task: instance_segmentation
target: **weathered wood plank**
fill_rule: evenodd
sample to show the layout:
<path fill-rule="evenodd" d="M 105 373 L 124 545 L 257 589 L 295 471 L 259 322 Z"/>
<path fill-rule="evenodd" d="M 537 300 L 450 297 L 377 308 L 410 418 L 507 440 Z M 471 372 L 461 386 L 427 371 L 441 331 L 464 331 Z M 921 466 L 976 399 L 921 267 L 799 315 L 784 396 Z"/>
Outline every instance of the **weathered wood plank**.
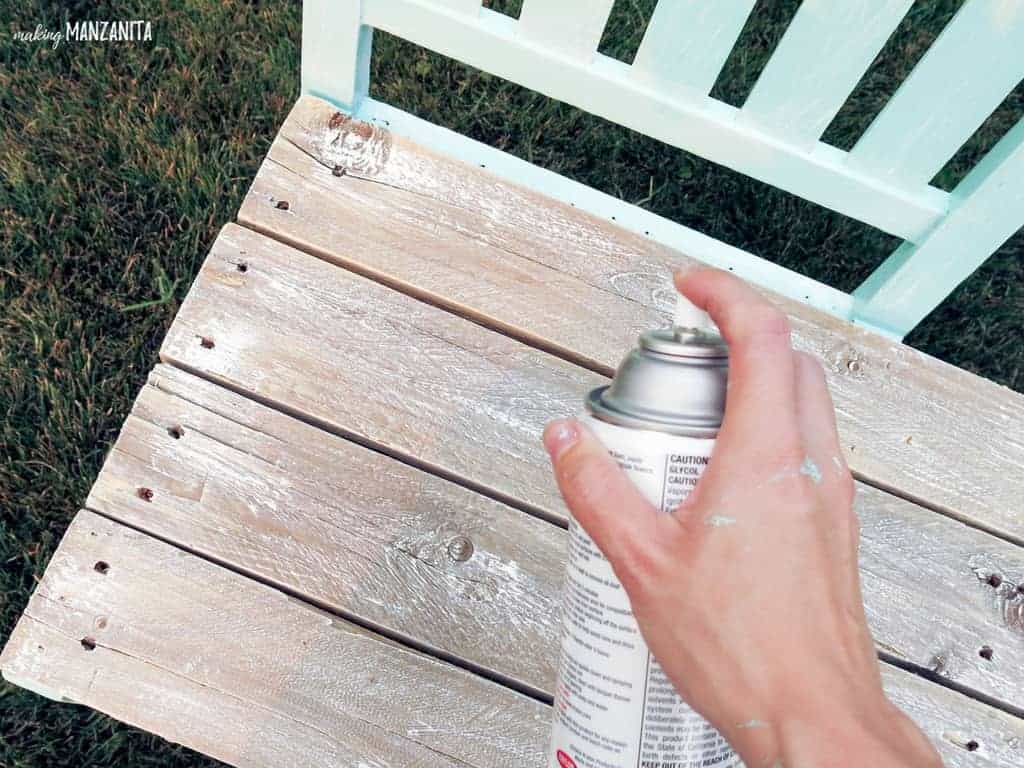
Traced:
<path fill-rule="evenodd" d="M 0 662 L 6 680 L 58 700 L 84 704 L 239 767 L 348 765 L 436 767 L 544 766 L 550 711 L 546 705 L 450 665 L 410 651 L 241 576 L 93 514 L 83 511 L 75 520 L 2 654 Z M 1019 766 L 1024 740 L 1024 721 L 892 667 L 881 666 L 887 693 L 923 726 L 951 768 Z M 489 643 L 493 631 L 479 638 Z"/>
<path fill-rule="evenodd" d="M 485 172 L 430 153 L 405 140 L 366 125 L 352 123 L 316 99 L 302 99 L 292 112 L 242 207 L 239 219 L 245 224 L 332 261 L 359 270 L 518 337 L 609 373 L 641 328 L 666 323 L 674 300 L 667 273 L 671 267 L 693 263 L 687 257 L 566 206 L 496 179 Z M 1021 495 L 1018 483 L 1024 461 L 1024 398 L 1016 393 L 868 331 L 796 303 L 773 296 L 792 318 L 796 345 L 823 361 L 837 409 L 848 462 L 861 477 L 1021 542 Z M 291 204 L 286 212 L 275 207 L 282 198 Z"/>
<path fill-rule="evenodd" d="M 502 676 L 536 692 L 550 690 L 554 675 L 565 545 L 563 529 L 277 412 L 168 366 L 158 366 L 140 395 L 89 496 L 86 506 L 344 613 Z M 503 627 L 487 644 L 478 641 L 496 626 Z"/>
<path fill-rule="evenodd" d="M 81 511 L 67 533 L 0 660 L 6 680 L 59 700 L 81 703 L 237 766 L 433 766 L 543 766 L 550 709 L 540 702 L 455 667 L 401 647 L 250 580 L 91 513 Z"/>
<path fill-rule="evenodd" d="M 436 473 L 461 477 L 492 495 L 521 502 L 547 518 L 563 519 L 565 514 L 539 439 L 543 425 L 554 414 L 580 412 L 583 393 L 607 379 L 508 338 L 238 226 L 225 226 L 161 347 L 162 358 L 350 436 L 412 459 Z"/>
<path fill-rule="evenodd" d="M 237 431 L 236 422 L 300 446 L 315 443 L 317 432 L 309 426 L 281 425 L 263 409 L 239 397 L 224 405 L 222 389 L 161 368 L 153 384 L 232 420 L 226 427 L 205 415 L 194 440 L 172 440 L 165 430 L 202 416 L 145 393 L 89 499 L 89 505 L 278 582 L 291 576 L 291 588 L 436 647 L 497 670 L 537 689 L 549 684 L 531 650 L 558 637 L 551 611 L 560 577 L 562 554 L 552 529 L 510 522 L 509 511 L 479 502 L 462 514 L 453 509 L 464 497 L 447 489 L 440 513 L 432 502 L 413 506 L 410 485 L 438 498 L 440 484 L 417 479 L 386 463 L 380 467 L 336 439 L 329 449 L 270 443 L 261 462 L 224 449 L 239 443 L 244 451 L 267 437 Z M 566 517 L 538 437 L 546 420 L 578 411 L 582 391 L 605 380 L 524 345 L 246 230 L 228 226 L 212 251 L 164 344 L 164 357 L 257 398 L 559 521 Z M 1024 701 L 1024 682 L 1016 671 L 1024 660 L 1024 598 L 1014 587 L 1024 581 L 1024 549 L 862 484 L 857 507 L 864 527 L 862 565 L 868 610 L 880 647 L 919 667 L 938 668 L 950 679 L 1011 704 Z M 467 587 L 443 559 L 445 540 L 461 528 L 481 547 L 481 571 L 472 577 L 496 585 L 482 590 L 486 605 L 465 605 Z M 449 615 L 469 629 L 493 619 L 495 609 L 513 616 L 512 647 L 476 648 L 456 629 L 429 626 L 431 621 Z M 296 535 L 308 549 L 296 554 L 313 572 L 283 572 L 273 552 L 291 549 Z M 360 561 L 344 567 L 354 535 L 366 541 L 355 549 L 385 570 L 373 576 Z M 479 516 L 493 531 L 478 543 L 470 520 Z M 503 578 L 513 604 L 492 605 Z M 138 484 L 160 491 L 149 502 L 136 497 Z M 526 658 L 516 654 L 522 631 L 530 638 Z M 999 650 L 990 661 L 977 654 L 982 643 Z M 419 557 L 439 568 L 435 571 L 401 559 Z M 996 591 L 985 581 L 994 573 L 1006 583 Z M 282 540 L 260 541 L 262 524 Z M 322 521 L 327 519 L 345 521 L 340 531 Z M 340 586 L 317 571 L 336 572 Z M 212 350 L 201 346 L 204 337 L 216 342 Z M 316 519 L 304 520 L 304 506 Z"/>

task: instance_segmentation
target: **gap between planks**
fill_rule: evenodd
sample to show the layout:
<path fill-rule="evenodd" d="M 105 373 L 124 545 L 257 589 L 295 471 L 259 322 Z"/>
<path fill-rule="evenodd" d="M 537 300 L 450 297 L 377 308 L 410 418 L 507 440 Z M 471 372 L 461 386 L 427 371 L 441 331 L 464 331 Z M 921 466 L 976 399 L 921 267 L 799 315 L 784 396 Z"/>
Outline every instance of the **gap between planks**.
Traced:
<path fill-rule="evenodd" d="M 599 219 L 500 180 L 479 169 L 434 154 L 402 138 L 335 112 L 327 103 L 304 96 L 284 124 L 241 209 L 238 220 L 246 226 L 434 304 L 604 374 L 609 374 L 641 329 L 667 322 L 671 307 L 668 269 L 693 260 Z M 1006 479 L 1024 465 L 1024 444 L 1014 436 L 1024 431 L 1024 399 L 1009 390 L 810 308 L 772 296 L 793 319 L 795 344 L 822 360 L 835 398 L 849 463 L 859 479 L 1020 544 L 1019 501 Z M 290 200 L 287 212 L 274 208 L 280 199 Z M 980 436 L 999 434 L 997 444 Z"/>

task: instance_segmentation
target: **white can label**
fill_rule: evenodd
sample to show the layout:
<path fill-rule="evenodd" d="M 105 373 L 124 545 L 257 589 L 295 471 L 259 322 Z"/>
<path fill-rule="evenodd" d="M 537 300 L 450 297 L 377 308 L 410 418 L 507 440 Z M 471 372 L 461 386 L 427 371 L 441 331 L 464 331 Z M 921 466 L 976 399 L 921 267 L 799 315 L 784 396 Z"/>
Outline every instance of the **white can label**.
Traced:
<path fill-rule="evenodd" d="M 728 743 L 704 719 L 684 703 L 643 642 L 626 595 L 612 569 L 582 528 L 571 518 L 569 529 L 569 553 L 563 612 L 563 643 L 554 704 L 554 721 L 550 766 L 556 768 L 731 768 L 743 765 Z M 623 428 L 585 415 L 584 419 L 644 495 L 664 512 L 672 511 L 694 488 L 710 457 L 715 440 L 683 437 L 665 433 Z"/>

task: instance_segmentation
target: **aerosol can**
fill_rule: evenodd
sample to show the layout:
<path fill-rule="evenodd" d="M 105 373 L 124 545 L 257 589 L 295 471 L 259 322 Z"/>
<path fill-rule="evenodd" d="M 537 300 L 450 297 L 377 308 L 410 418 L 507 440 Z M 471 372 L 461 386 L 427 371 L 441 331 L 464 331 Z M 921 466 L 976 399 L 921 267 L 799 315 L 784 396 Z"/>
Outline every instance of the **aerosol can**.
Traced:
<path fill-rule="evenodd" d="M 568 568 L 563 608 L 563 643 L 555 697 L 553 733 L 549 764 L 551 768 L 733 768 L 743 765 L 726 741 L 704 719 L 685 704 L 650 653 L 639 632 L 626 595 L 609 564 L 575 520 L 570 520 Z M 728 366 L 727 347 L 708 316 L 681 297 L 672 328 L 646 331 L 620 365 L 611 384 L 588 393 L 583 419 L 646 497 L 667 514 L 692 491 L 709 460 L 724 411 Z"/>

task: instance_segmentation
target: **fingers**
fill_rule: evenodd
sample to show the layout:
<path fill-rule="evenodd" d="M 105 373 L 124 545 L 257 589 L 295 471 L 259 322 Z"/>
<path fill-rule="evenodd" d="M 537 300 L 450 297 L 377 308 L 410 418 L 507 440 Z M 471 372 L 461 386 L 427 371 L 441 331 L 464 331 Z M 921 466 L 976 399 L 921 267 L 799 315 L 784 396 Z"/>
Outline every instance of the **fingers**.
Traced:
<path fill-rule="evenodd" d="M 571 513 L 616 570 L 633 570 L 647 548 L 657 540 L 654 534 L 657 511 L 640 492 L 594 434 L 576 420 L 560 420 L 547 424 L 542 440 L 550 455 L 559 488 Z"/>
<path fill-rule="evenodd" d="M 729 453 L 742 461 L 759 460 L 768 452 L 792 453 L 799 450 L 796 396 L 796 373 L 788 320 L 785 315 L 746 283 L 727 272 L 711 269 L 700 269 L 675 276 L 676 285 L 681 293 L 710 314 L 729 346 L 729 388 L 725 418 L 719 438 L 721 444 L 729 446 Z"/>
<path fill-rule="evenodd" d="M 803 352 L 795 353 L 798 424 L 805 445 L 814 456 L 833 465 L 837 462 L 843 462 L 833 403 L 825 379 L 823 369 L 816 359 Z"/>
<path fill-rule="evenodd" d="M 852 477 L 842 457 L 834 408 L 826 383 L 823 369 L 816 359 L 799 351 L 795 356 L 798 400 L 798 418 L 806 455 L 801 471 L 812 482 L 822 490 L 826 500 L 826 508 L 835 512 L 833 532 L 845 540 L 851 556 L 855 558 L 858 536 L 856 517 L 851 513 L 855 490 Z"/>

